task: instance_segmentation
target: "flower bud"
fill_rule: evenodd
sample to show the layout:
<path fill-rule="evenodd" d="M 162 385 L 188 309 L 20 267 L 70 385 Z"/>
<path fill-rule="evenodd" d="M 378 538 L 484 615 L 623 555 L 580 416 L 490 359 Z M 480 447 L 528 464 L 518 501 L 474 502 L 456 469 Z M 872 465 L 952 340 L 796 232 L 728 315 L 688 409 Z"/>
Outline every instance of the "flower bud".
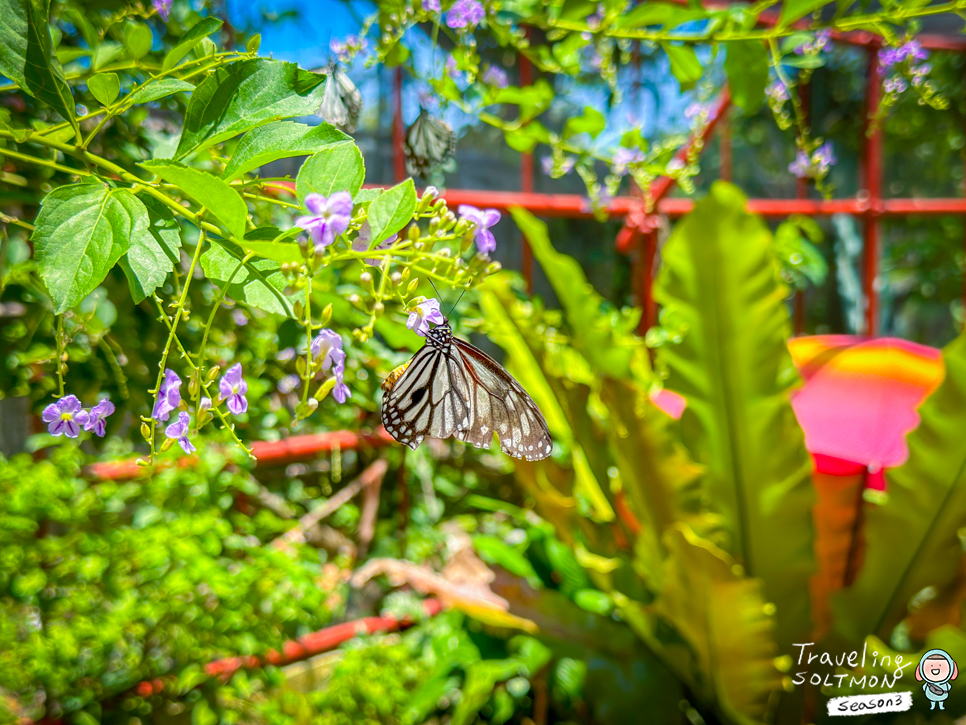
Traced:
<path fill-rule="evenodd" d="M 151 430 L 150 426 L 146 423 L 142 422 L 140 429 L 141 434 L 145 441 L 151 441 Z"/>
<path fill-rule="evenodd" d="M 413 294 L 417 288 L 419 283 L 419 278 L 411 280 L 407 289 L 407 295 Z M 407 270 L 408 272 L 408 267 Z"/>
<path fill-rule="evenodd" d="M 407 234 L 409 240 L 414 243 L 419 240 L 421 235 L 421 231 L 417 223 L 413 223 L 408 227 Z"/>
<path fill-rule="evenodd" d="M 293 310 L 297 319 L 301 320 L 303 311 L 304 309 L 303 305 L 301 301 L 296 301 L 293 306 Z"/>
<path fill-rule="evenodd" d="M 333 311 L 333 306 L 330 302 L 324 309 L 320 317 L 320 323 L 323 327 L 328 325 L 331 319 Z"/>
<path fill-rule="evenodd" d="M 188 386 L 188 390 L 191 397 L 193 398 L 197 396 L 199 391 L 199 384 L 196 376 L 193 374 L 189 381 Z"/>
<path fill-rule="evenodd" d="M 370 284 L 372 281 L 372 275 L 368 272 L 363 272 L 360 276 L 360 281 L 364 284 Z"/>
<path fill-rule="evenodd" d="M 494 274 L 502 269 L 502 265 L 498 262 L 495 261 L 488 265 L 487 270 L 487 274 Z"/>
<path fill-rule="evenodd" d="M 206 378 L 206 383 L 209 384 L 213 383 L 218 376 L 220 372 L 220 367 L 221 366 L 217 365 L 211 368 Z"/>
<path fill-rule="evenodd" d="M 160 448 L 160 452 L 165 452 L 171 448 L 176 441 L 176 439 L 172 438 L 166 438 L 162 444 Z"/>

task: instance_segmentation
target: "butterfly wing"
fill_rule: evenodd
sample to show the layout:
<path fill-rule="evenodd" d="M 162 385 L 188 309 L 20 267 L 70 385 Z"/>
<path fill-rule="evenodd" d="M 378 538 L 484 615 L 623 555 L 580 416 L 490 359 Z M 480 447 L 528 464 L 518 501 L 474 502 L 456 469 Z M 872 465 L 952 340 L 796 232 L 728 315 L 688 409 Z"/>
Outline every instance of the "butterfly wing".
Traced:
<path fill-rule="evenodd" d="M 349 77 L 337 67 L 329 66 L 326 70 L 328 75 L 321 105 L 318 112 L 319 117 L 343 131 L 352 134 L 356 129 L 363 103 L 361 94 Z"/>
<path fill-rule="evenodd" d="M 424 108 L 407 132 L 404 146 L 406 157 L 407 173 L 414 176 L 424 176 L 435 167 L 444 163 L 454 156 L 456 149 L 456 135 L 446 123 L 431 117 Z"/>
<path fill-rule="evenodd" d="M 382 417 L 384 428 L 398 441 L 416 450 L 424 437 L 447 438 L 454 436 L 460 428 L 469 425 L 470 415 L 467 402 L 469 393 L 466 373 L 460 369 L 457 358 L 430 345 L 425 345 L 415 355 L 408 366 L 392 387 L 383 396 Z"/>
<path fill-rule="evenodd" d="M 477 447 L 489 448 L 494 433 L 498 434 L 503 452 L 514 457 L 532 461 L 549 457 L 552 447 L 552 440 L 545 419 L 536 404 L 516 380 L 495 361 L 479 349 L 464 341 L 454 338 L 452 349 L 461 362 L 460 368 L 467 376 L 469 424 L 457 430 L 456 437 Z"/>

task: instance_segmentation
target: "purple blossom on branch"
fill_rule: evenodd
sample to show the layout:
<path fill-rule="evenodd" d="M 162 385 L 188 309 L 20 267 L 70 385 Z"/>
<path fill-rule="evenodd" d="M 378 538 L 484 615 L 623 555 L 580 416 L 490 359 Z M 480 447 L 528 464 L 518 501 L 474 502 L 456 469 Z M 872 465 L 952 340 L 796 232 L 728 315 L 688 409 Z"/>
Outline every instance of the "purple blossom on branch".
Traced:
<path fill-rule="evenodd" d="M 300 385 L 300 377 L 294 374 L 289 374 L 280 379 L 277 387 L 279 392 L 286 395 L 297 389 Z"/>
<path fill-rule="evenodd" d="M 174 0 L 152 0 L 154 6 L 158 14 L 164 22 L 168 22 L 170 11 Z"/>
<path fill-rule="evenodd" d="M 451 7 L 447 14 L 446 25 L 453 29 L 473 28 L 480 24 L 485 17 L 485 11 L 482 4 L 477 0 L 457 0 Z"/>
<path fill-rule="evenodd" d="M 189 414 L 185 411 L 180 411 L 177 421 L 166 427 L 165 436 L 170 439 L 176 439 L 185 453 L 190 454 L 196 450 L 195 446 L 188 440 L 189 422 L 190 424 Z"/>
<path fill-rule="evenodd" d="M 106 424 L 105 419 L 115 412 L 115 405 L 108 399 L 104 399 L 91 408 L 90 411 L 83 411 L 78 416 L 78 421 L 82 422 L 86 431 L 93 431 L 98 437 L 104 437 L 106 430 Z"/>
<path fill-rule="evenodd" d="M 613 172 L 619 176 L 623 176 L 627 173 L 629 165 L 634 163 L 638 163 L 644 160 L 642 153 L 638 150 L 634 150 L 621 147 L 614 154 L 612 166 Z"/>
<path fill-rule="evenodd" d="M 372 232 L 368 219 L 360 229 L 357 238 L 353 241 L 352 246 L 353 251 L 360 252 L 364 252 L 370 250 Z M 374 249 L 381 250 L 389 249 L 395 244 L 398 239 L 398 234 L 393 234 L 374 247 Z M 366 258 L 362 261 L 372 266 L 380 266 L 382 262 L 382 258 Z"/>
<path fill-rule="evenodd" d="M 80 432 L 80 425 L 87 417 L 83 410 L 79 399 L 73 395 L 68 395 L 59 399 L 45 408 L 42 414 L 43 421 L 48 424 L 48 432 L 54 436 L 65 435 L 70 438 L 77 438 Z"/>
<path fill-rule="evenodd" d="M 558 177 L 566 175 L 574 168 L 576 161 L 575 157 L 565 156 L 560 164 L 557 175 Z M 554 176 L 554 160 L 552 156 L 546 156 L 541 159 L 542 170 L 546 176 Z"/>
<path fill-rule="evenodd" d="M 305 203 L 310 215 L 301 216 L 296 219 L 295 224 L 310 233 L 315 249 L 315 254 L 321 254 L 325 248 L 333 243 L 338 236 L 345 232 L 351 220 L 352 206 L 352 197 L 347 191 L 333 193 L 329 198 L 317 193 L 311 193 L 306 196 Z"/>
<path fill-rule="evenodd" d="M 813 40 L 798 46 L 794 49 L 795 54 L 800 55 L 811 54 L 821 52 L 830 42 L 832 33 L 831 29 L 826 28 L 818 32 Z"/>
<path fill-rule="evenodd" d="M 461 205 L 457 208 L 459 214 L 474 225 L 474 238 L 478 251 L 484 254 L 488 254 L 496 249 L 496 240 L 490 229 L 500 221 L 501 217 L 500 212 L 494 209 L 481 210 L 473 206 L 467 205 Z"/>
<path fill-rule="evenodd" d="M 789 100 L 790 96 L 788 89 L 781 80 L 776 80 L 766 88 L 765 94 L 773 104 L 779 104 Z"/>
<path fill-rule="evenodd" d="M 226 371 L 219 382 L 219 388 L 222 398 L 226 399 L 228 408 L 233 414 L 238 415 L 246 412 L 248 408 L 248 402 L 245 394 L 248 388 L 247 383 L 243 377 L 243 371 L 241 363 L 237 363 Z"/>
<path fill-rule="evenodd" d="M 912 40 L 896 48 L 891 47 L 881 49 L 878 55 L 880 66 L 887 68 L 902 62 L 908 58 L 914 61 L 926 61 L 929 57 L 929 52 L 921 47 L 920 43 L 915 40 Z"/>
<path fill-rule="evenodd" d="M 344 382 L 345 362 L 346 357 L 341 336 L 335 331 L 328 329 L 322 329 L 316 337 L 311 342 L 310 349 L 314 357 L 322 357 L 322 369 L 327 370 L 331 368 L 336 384 L 332 391 L 332 395 L 338 403 L 343 404 L 351 396 L 351 392 Z"/>
<path fill-rule="evenodd" d="M 482 79 L 484 83 L 501 89 L 508 87 L 509 83 L 508 77 L 506 73 L 498 67 L 490 65 L 484 73 Z"/>
<path fill-rule="evenodd" d="M 181 402 L 181 394 L 180 389 L 182 381 L 178 375 L 170 369 L 166 369 L 163 380 L 159 389 L 155 405 L 152 414 L 152 418 L 159 422 L 164 422 L 168 420 L 171 412 L 178 408 Z"/>
<path fill-rule="evenodd" d="M 425 337 L 430 328 L 430 322 L 434 325 L 439 325 L 444 323 L 445 319 L 440 309 L 439 301 L 435 299 L 429 299 L 420 303 L 412 310 L 407 321 L 407 327 L 412 330 L 418 335 Z"/>
<path fill-rule="evenodd" d="M 435 12 L 441 12 L 441 7 L 440 0 L 422 0 L 422 5 L 424 10 Z"/>
<path fill-rule="evenodd" d="M 799 178 L 823 178 L 828 172 L 831 166 L 835 165 L 837 161 L 831 142 L 826 142 L 813 152 L 811 157 L 803 151 L 799 150 L 796 155 L 796 159 L 788 167 L 790 173 Z"/>

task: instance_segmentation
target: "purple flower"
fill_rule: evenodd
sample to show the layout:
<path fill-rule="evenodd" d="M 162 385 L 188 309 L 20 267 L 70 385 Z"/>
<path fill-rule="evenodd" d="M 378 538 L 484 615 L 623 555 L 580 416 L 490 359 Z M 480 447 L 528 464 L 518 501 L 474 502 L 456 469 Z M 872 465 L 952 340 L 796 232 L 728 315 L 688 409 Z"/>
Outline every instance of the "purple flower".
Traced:
<path fill-rule="evenodd" d="M 836 165 L 837 161 L 831 142 L 826 142 L 813 153 L 812 159 L 812 163 L 817 165 L 820 174 L 824 176 L 832 165 Z"/>
<path fill-rule="evenodd" d="M 495 251 L 497 245 L 495 238 L 490 229 L 500 221 L 501 217 L 500 212 L 494 209 L 481 210 L 469 205 L 460 205 L 457 212 L 474 225 L 474 238 L 478 251 L 485 254 Z"/>
<path fill-rule="evenodd" d="M 315 248 L 316 254 L 321 254 L 324 249 L 335 241 L 336 237 L 343 233 L 348 227 L 351 219 L 352 207 L 352 199 L 350 193 L 342 191 L 333 194 L 327 198 L 321 194 L 313 193 L 308 194 L 305 199 L 305 204 L 311 215 L 301 216 L 295 221 L 296 226 L 310 232 Z"/>
<path fill-rule="evenodd" d="M 788 89 L 782 81 L 776 80 L 766 88 L 766 95 L 772 103 L 779 104 L 789 100 L 790 96 Z"/>
<path fill-rule="evenodd" d="M 554 176 L 554 161 L 552 156 L 546 156 L 541 159 L 542 169 L 545 175 L 557 178 L 567 175 L 572 170 L 575 165 L 575 158 L 568 156 L 563 157 L 558 169 L 558 173 Z"/>
<path fill-rule="evenodd" d="M 923 61 L 929 58 L 929 51 L 923 49 L 917 40 L 911 40 L 902 47 L 902 49 L 906 57 L 916 60 Z"/>
<path fill-rule="evenodd" d="M 481 3 L 477 0 L 456 0 L 448 12 L 446 22 L 447 26 L 453 29 L 472 28 L 476 27 L 485 17 L 485 11 Z"/>
<path fill-rule="evenodd" d="M 329 48 L 331 53 L 337 56 L 339 60 L 345 63 L 350 63 L 354 54 L 364 52 L 368 45 L 367 39 L 353 35 L 348 35 L 343 42 L 333 37 L 330 41 Z"/>
<path fill-rule="evenodd" d="M 810 175 L 811 165 L 809 156 L 803 151 L 799 150 L 796 155 L 796 159 L 788 167 L 789 172 L 796 176 L 798 178 L 805 178 Z"/>
<path fill-rule="evenodd" d="M 422 5 L 424 10 L 428 11 L 437 12 L 441 12 L 441 7 L 440 0 L 422 0 Z"/>
<path fill-rule="evenodd" d="M 463 75 L 458 66 L 456 59 L 451 54 L 447 59 L 445 65 L 446 73 L 455 81 L 459 81 L 463 79 Z"/>
<path fill-rule="evenodd" d="M 697 102 L 693 102 L 687 106 L 684 113 L 686 120 L 693 120 L 706 112 L 706 107 L 704 104 Z"/>
<path fill-rule="evenodd" d="M 322 369 L 327 371 L 331 367 L 336 377 L 341 378 L 344 373 L 346 356 L 344 351 L 342 337 L 336 332 L 329 329 L 322 329 L 312 341 L 310 347 L 313 357 L 317 358 L 322 357 Z"/>
<path fill-rule="evenodd" d="M 279 382 L 277 387 L 279 392 L 286 395 L 297 389 L 300 385 L 300 379 L 298 375 L 290 374 L 283 377 Z"/>
<path fill-rule="evenodd" d="M 45 407 L 41 417 L 48 425 L 48 430 L 51 435 L 58 436 L 65 435 L 70 438 L 77 438 L 80 432 L 80 425 L 87 417 L 83 410 L 79 399 L 73 395 L 68 395 Z"/>
<path fill-rule="evenodd" d="M 598 4 L 596 13 L 587 18 L 587 25 L 592 30 L 597 30 L 600 26 L 605 14 L 604 4 Z"/>
<path fill-rule="evenodd" d="M 276 358 L 280 362 L 286 362 L 291 360 L 296 357 L 296 350 L 292 347 L 288 347 L 283 349 L 277 353 Z"/>
<path fill-rule="evenodd" d="M 346 384 L 340 380 L 339 380 L 331 393 L 338 403 L 344 404 L 351 395 L 351 392 Z"/>
<path fill-rule="evenodd" d="M 231 313 L 234 324 L 238 326 L 244 326 L 248 324 L 249 319 L 247 315 L 243 310 L 236 308 Z"/>
<path fill-rule="evenodd" d="M 422 302 L 417 305 L 410 314 L 407 323 L 407 327 L 412 330 L 418 335 L 425 337 L 430 328 L 429 324 L 439 325 L 444 323 L 445 319 L 440 309 L 439 301 L 435 299 L 429 299 Z"/>
<path fill-rule="evenodd" d="M 197 449 L 192 445 L 188 438 L 189 424 L 189 414 L 185 411 L 180 411 L 177 421 L 166 427 L 165 434 L 168 439 L 176 439 L 186 454 L 190 454 Z"/>
<path fill-rule="evenodd" d="M 173 0 L 152 0 L 154 6 L 159 15 L 164 22 L 168 22 L 170 10 L 172 6 Z"/>
<path fill-rule="evenodd" d="M 219 388 L 222 398 L 227 399 L 227 407 L 233 414 L 238 415 L 247 412 L 248 402 L 245 394 L 248 388 L 247 383 L 243 377 L 243 371 L 241 363 L 237 363 L 226 371 L 219 382 Z"/>
<path fill-rule="evenodd" d="M 508 87 L 509 83 L 507 74 L 501 69 L 495 66 L 489 66 L 483 75 L 482 79 L 485 84 L 491 85 L 501 89 Z"/>
<path fill-rule="evenodd" d="M 212 406 L 212 400 L 208 397 L 204 396 L 200 398 L 197 409 L 197 415 L 199 419 L 205 414 L 209 411 Z"/>
<path fill-rule="evenodd" d="M 78 421 L 82 422 L 86 431 L 93 431 L 98 437 L 104 437 L 106 430 L 106 424 L 105 419 L 115 412 L 115 405 L 108 399 L 104 399 L 91 408 L 89 412 L 82 411 L 83 421 L 78 413 Z"/>
<path fill-rule="evenodd" d="M 172 370 L 166 369 L 162 383 L 159 389 L 155 405 L 151 417 L 160 422 L 168 421 L 171 412 L 178 408 L 181 402 L 181 398 L 180 387 L 182 382 L 179 376 Z"/>
<path fill-rule="evenodd" d="M 888 93 L 902 93 L 908 86 L 906 80 L 901 76 L 896 75 L 884 82 L 883 89 Z"/>
<path fill-rule="evenodd" d="M 879 51 L 879 64 L 884 68 L 888 68 L 909 58 L 915 61 L 923 61 L 929 58 L 929 52 L 921 47 L 920 43 L 915 40 L 911 40 L 898 48 L 884 48 Z"/>
<path fill-rule="evenodd" d="M 612 167 L 615 174 L 622 176 L 626 174 L 628 170 L 628 166 L 633 163 L 643 162 L 644 158 L 639 150 L 626 149 L 622 147 L 617 150 L 614 155 Z"/>
<path fill-rule="evenodd" d="M 367 219 L 360 229 L 357 237 L 352 244 L 352 249 L 357 252 L 362 252 L 370 250 L 371 238 L 371 228 Z M 375 249 L 382 250 L 391 248 L 398 239 L 398 234 L 394 234 L 377 244 Z M 365 258 L 363 261 L 367 264 L 374 266 L 380 266 L 383 260 L 379 258 Z"/>
<path fill-rule="evenodd" d="M 822 51 L 829 43 L 832 33 L 831 29 L 823 29 L 817 33 L 814 39 L 796 47 L 794 51 L 797 55 L 814 54 Z"/>

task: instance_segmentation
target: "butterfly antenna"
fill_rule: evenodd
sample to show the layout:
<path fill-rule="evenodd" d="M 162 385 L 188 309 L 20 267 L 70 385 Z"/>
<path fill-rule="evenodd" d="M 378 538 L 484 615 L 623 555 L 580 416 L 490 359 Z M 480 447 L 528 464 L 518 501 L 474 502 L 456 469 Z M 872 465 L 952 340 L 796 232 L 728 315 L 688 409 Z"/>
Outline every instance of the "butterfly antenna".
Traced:
<path fill-rule="evenodd" d="M 432 279 L 428 278 L 441 305 L 443 304 L 442 301 L 441 297 Z"/>
<path fill-rule="evenodd" d="M 449 316 L 453 312 L 458 305 L 467 290 L 464 288 L 456 302 L 451 308 L 449 312 L 446 316 L 447 320 Z"/>

